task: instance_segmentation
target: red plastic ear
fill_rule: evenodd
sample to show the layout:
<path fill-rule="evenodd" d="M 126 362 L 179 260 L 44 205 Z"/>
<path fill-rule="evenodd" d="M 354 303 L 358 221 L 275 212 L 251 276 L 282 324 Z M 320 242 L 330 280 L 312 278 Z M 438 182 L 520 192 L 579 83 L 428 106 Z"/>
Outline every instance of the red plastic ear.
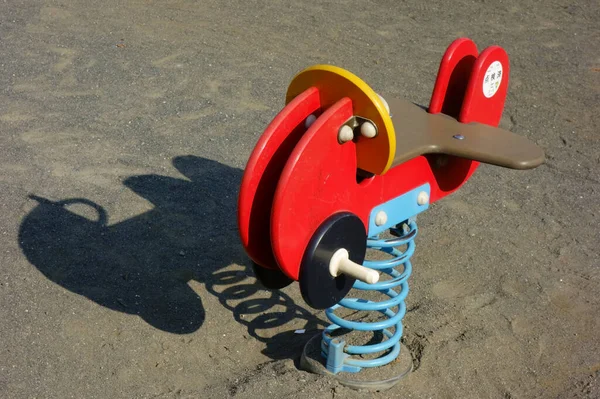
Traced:
<path fill-rule="evenodd" d="M 477 122 L 497 127 L 501 119 L 507 94 L 510 68 L 508 56 L 504 49 L 498 46 L 492 46 L 485 49 L 478 57 L 473 67 L 464 97 L 461 111 L 459 117 L 459 121 L 465 123 Z"/>
<path fill-rule="evenodd" d="M 467 38 L 461 38 L 456 40 L 449 46 L 441 60 L 428 112 L 433 114 L 442 113 L 458 119 L 467 87 L 478 53 L 477 47 L 473 41 Z M 478 166 L 477 162 L 471 160 L 443 155 L 427 155 L 427 159 L 430 164 L 442 196 L 452 193 L 468 180 Z"/>
<path fill-rule="evenodd" d="M 432 114 L 443 113 L 458 119 L 465 93 L 478 53 L 477 47 L 473 41 L 467 38 L 461 38 L 456 40 L 449 46 L 441 60 L 429 107 L 428 112 Z"/>

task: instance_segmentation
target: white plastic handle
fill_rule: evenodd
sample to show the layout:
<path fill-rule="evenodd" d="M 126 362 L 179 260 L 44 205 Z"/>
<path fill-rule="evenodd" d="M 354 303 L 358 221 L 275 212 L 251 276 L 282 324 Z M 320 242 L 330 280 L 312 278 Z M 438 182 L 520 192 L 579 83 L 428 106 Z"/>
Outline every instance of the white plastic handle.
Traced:
<path fill-rule="evenodd" d="M 349 254 L 347 250 L 342 248 L 335 252 L 330 261 L 329 268 L 330 272 L 333 277 L 337 277 L 342 273 L 346 274 L 352 277 L 369 284 L 376 284 L 379 280 L 379 273 L 375 270 L 365 267 L 354 262 L 349 259 Z"/>

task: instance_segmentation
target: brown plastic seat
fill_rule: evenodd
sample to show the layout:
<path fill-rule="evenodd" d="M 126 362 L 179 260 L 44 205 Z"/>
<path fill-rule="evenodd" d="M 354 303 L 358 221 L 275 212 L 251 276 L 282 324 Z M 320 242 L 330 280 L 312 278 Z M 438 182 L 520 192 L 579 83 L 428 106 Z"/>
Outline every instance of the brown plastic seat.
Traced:
<path fill-rule="evenodd" d="M 502 129 L 478 123 L 463 124 L 450 117 L 443 114 L 430 114 L 420 107 L 406 100 L 394 99 L 388 99 L 391 114 L 396 136 L 396 152 L 392 167 L 396 166 L 420 155 L 429 154 L 446 154 L 513 169 L 529 169 L 537 167 L 544 162 L 544 154 L 543 150 L 526 138 Z"/>

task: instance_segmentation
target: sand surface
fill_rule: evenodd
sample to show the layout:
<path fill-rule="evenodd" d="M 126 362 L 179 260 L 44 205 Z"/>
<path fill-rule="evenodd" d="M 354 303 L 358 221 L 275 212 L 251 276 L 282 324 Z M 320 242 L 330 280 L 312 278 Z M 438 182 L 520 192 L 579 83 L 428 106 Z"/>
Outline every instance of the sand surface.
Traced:
<path fill-rule="evenodd" d="M 27 398 L 600 398 L 600 125 L 600 7 L 597 1 L 467 0 L 436 2 L 418 0 L 293 2 L 157 0 L 0 0 L 0 398 Z M 547 153 L 547 163 L 532 171 L 515 171 L 483 165 L 459 192 L 437 203 L 421 216 L 403 340 L 413 355 L 414 372 L 390 391 L 368 395 L 345 388 L 331 379 L 297 370 L 302 345 L 326 324 L 323 312 L 305 306 L 296 284 L 274 293 L 257 285 L 236 231 L 236 200 L 243 168 L 263 129 L 283 106 L 285 90 L 293 74 L 314 63 L 331 63 L 350 70 L 383 93 L 427 106 L 441 57 L 448 44 L 461 35 L 474 39 L 480 49 L 496 44 L 505 48 L 511 58 L 511 80 L 502 126 L 539 144 Z"/>

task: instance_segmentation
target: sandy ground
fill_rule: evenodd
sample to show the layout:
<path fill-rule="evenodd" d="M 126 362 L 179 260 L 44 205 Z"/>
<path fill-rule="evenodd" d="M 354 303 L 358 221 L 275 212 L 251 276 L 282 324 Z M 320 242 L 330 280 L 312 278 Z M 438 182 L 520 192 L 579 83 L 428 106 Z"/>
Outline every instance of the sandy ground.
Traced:
<path fill-rule="evenodd" d="M 600 7 L 596 1 L 463 0 L 434 3 L 420 0 L 287 2 L 233 1 L 0 0 L 0 398 L 334 398 L 366 397 L 331 380 L 297 370 L 297 361 L 305 340 L 325 325 L 323 313 L 306 307 L 295 284 L 279 292 L 268 292 L 257 285 L 238 239 L 235 218 L 237 193 L 244 164 L 265 126 L 282 107 L 286 87 L 294 73 L 314 63 L 333 63 L 356 73 L 378 91 L 427 105 L 443 50 L 455 37 L 470 36 L 481 49 L 495 43 L 504 47 L 511 57 L 511 81 L 502 126 L 533 140 L 547 152 L 547 164 L 525 173 L 483 165 L 462 189 L 421 214 L 404 341 L 412 349 L 415 371 L 398 386 L 373 398 L 600 398 L 600 230 L 600 148 L 598 114 L 600 110 Z"/>

